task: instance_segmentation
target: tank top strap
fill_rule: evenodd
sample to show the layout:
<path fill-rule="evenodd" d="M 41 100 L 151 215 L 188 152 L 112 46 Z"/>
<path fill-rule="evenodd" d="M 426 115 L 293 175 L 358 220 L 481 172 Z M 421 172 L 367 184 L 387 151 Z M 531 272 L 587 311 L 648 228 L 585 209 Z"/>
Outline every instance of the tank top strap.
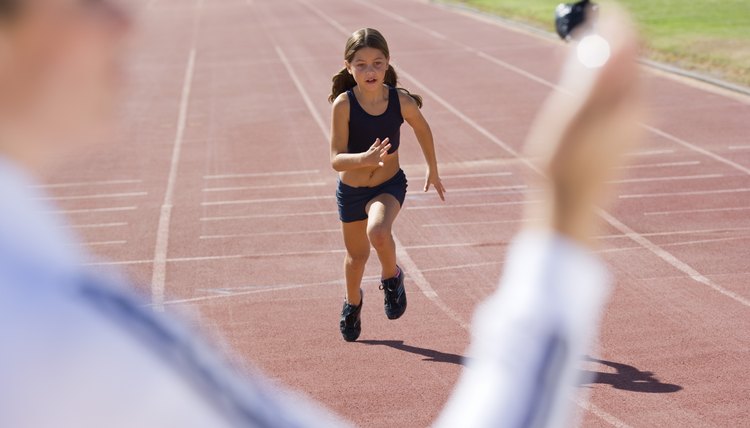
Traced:
<path fill-rule="evenodd" d="M 350 111 L 352 106 L 354 108 L 362 111 L 362 108 L 358 102 L 357 98 L 352 89 L 350 89 L 346 91 L 350 104 Z"/>
<path fill-rule="evenodd" d="M 394 87 L 389 87 L 389 102 L 388 109 L 393 113 L 398 114 L 399 118 L 401 115 L 401 107 L 399 95 L 399 90 Z"/>

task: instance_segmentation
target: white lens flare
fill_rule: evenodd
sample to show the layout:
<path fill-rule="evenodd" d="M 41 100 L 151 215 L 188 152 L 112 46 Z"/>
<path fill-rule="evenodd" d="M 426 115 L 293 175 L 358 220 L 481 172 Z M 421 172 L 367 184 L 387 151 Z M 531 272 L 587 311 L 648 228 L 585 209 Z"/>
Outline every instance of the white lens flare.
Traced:
<path fill-rule="evenodd" d="M 598 68 L 603 66 L 610 57 L 611 52 L 609 43 L 601 36 L 594 34 L 585 36 L 578 44 L 577 49 L 577 58 L 586 68 Z"/>

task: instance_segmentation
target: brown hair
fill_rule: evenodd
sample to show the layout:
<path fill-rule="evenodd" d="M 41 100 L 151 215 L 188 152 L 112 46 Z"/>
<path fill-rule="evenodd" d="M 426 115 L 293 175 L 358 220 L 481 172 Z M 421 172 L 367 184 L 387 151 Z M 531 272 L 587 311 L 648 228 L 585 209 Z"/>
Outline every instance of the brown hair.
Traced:
<path fill-rule="evenodd" d="M 357 51 L 363 48 L 368 47 L 380 50 L 384 54 L 386 58 L 390 58 L 388 45 L 385 39 L 379 31 L 371 28 L 363 28 L 353 33 L 347 41 L 344 53 L 345 60 L 351 64 Z M 356 82 L 345 66 L 332 78 L 332 89 L 328 101 L 333 102 L 339 95 L 356 86 Z M 389 64 L 385 74 L 384 83 L 387 85 L 395 88 L 398 84 L 398 77 L 393 66 Z M 411 94 L 407 89 L 399 88 L 404 91 L 416 101 L 417 105 L 421 108 L 423 104 L 421 95 Z"/>

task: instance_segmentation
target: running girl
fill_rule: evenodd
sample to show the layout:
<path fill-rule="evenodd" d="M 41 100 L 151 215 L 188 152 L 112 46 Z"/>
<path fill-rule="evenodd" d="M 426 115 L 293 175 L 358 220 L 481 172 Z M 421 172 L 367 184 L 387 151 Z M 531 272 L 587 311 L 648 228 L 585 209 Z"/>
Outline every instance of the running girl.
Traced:
<path fill-rule="evenodd" d="M 333 85 L 329 101 L 333 103 L 331 143 L 331 165 L 339 174 L 337 199 L 346 252 L 345 262 L 346 296 L 340 319 L 340 331 L 345 341 L 356 341 L 361 331 L 362 291 L 360 287 L 371 244 L 376 251 L 381 264 L 381 288 L 385 294 L 384 307 L 388 319 L 397 319 L 405 312 L 407 303 L 404 285 L 404 273 L 397 264 L 395 243 L 392 236 L 392 226 L 405 199 L 407 179 L 399 164 L 400 125 L 406 120 L 413 129 L 427 162 L 425 193 L 432 185 L 443 201 L 445 190 L 439 177 L 432 133 L 420 110 L 422 103 L 421 97 L 397 86 L 397 74 L 389 62 L 390 57 L 386 40 L 377 30 L 365 28 L 357 31 L 347 40 L 345 51 L 345 67 L 333 77 Z"/>

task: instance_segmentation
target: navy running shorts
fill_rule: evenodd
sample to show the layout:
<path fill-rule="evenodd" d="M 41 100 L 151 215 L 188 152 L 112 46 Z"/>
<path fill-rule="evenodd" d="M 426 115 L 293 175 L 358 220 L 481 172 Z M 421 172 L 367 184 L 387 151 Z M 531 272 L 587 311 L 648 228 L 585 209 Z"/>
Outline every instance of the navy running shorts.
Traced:
<path fill-rule="evenodd" d="M 405 199 L 408 184 L 404 171 L 400 169 L 392 178 L 381 184 L 373 187 L 352 187 L 340 181 L 339 179 L 336 193 L 339 215 L 341 221 L 346 223 L 364 220 L 368 218 L 366 207 L 369 202 L 374 198 L 382 194 L 389 194 L 395 197 L 401 206 Z"/>

